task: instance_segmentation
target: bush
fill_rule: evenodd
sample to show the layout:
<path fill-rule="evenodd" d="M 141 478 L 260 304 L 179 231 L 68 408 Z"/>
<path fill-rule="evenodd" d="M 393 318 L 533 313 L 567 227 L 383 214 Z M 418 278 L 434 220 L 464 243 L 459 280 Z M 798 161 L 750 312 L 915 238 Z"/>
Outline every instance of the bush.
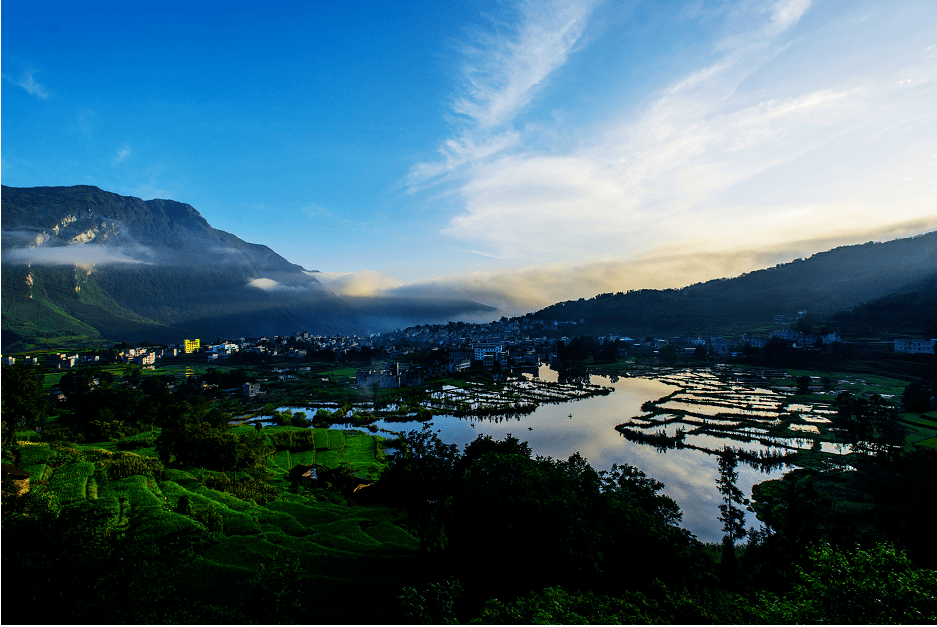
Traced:
<path fill-rule="evenodd" d="M 97 463 L 106 471 L 109 480 L 114 481 L 135 475 L 141 475 L 151 478 L 162 480 L 165 476 L 165 467 L 159 460 L 153 457 L 145 457 L 129 452 L 119 452 L 107 459 L 103 459 Z"/>
<path fill-rule="evenodd" d="M 251 500 L 260 505 L 265 505 L 269 502 L 278 500 L 281 492 L 276 488 L 257 479 L 250 477 L 241 478 L 233 481 L 224 473 L 207 473 L 204 480 L 206 487 L 230 494 L 242 500 Z"/>
<path fill-rule="evenodd" d="M 791 594 L 781 598 L 771 593 L 762 593 L 759 597 L 762 618 L 768 623 L 784 624 L 803 623 L 874 624 L 922 624 L 937 621 L 937 573 L 931 570 L 916 568 L 908 558 L 890 545 L 882 543 L 869 550 L 858 548 L 846 551 L 827 545 L 812 548 L 810 554 L 810 566 L 808 570 L 798 569 L 799 580 Z"/>
<path fill-rule="evenodd" d="M 144 439 L 126 439 L 118 441 L 116 445 L 118 449 L 126 451 L 152 447 L 155 446 L 156 441 L 155 437 L 148 437 Z"/>
<path fill-rule="evenodd" d="M 221 533 L 224 525 L 224 518 L 215 506 L 211 504 L 201 505 L 192 502 L 188 495 L 183 495 L 179 499 L 176 510 L 179 513 L 190 517 L 202 524 L 212 533 Z"/>
<path fill-rule="evenodd" d="M 315 448 L 315 432 L 310 430 L 298 431 L 291 430 L 269 434 L 270 441 L 278 451 L 284 450 L 297 451 L 303 451 Z"/>

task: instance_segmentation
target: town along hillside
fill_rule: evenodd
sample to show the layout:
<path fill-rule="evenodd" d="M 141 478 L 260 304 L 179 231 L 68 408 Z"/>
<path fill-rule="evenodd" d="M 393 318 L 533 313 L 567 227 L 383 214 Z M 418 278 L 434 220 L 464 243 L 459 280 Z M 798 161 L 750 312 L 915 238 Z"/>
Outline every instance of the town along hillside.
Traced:
<path fill-rule="evenodd" d="M 718 279 L 678 289 L 653 290 L 649 289 L 602 294 L 589 299 L 561 302 L 531 314 L 531 318 L 547 321 L 584 321 L 576 330 L 586 334 L 626 333 L 635 336 L 698 333 L 701 328 L 714 331 L 763 326 L 778 314 L 790 315 L 805 309 L 817 315 L 850 309 L 860 304 L 927 283 L 937 277 L 937 231 L 920 236 L 884 242 L 841 247 L 800 260 L 748 273 L 729 279 Z"/>

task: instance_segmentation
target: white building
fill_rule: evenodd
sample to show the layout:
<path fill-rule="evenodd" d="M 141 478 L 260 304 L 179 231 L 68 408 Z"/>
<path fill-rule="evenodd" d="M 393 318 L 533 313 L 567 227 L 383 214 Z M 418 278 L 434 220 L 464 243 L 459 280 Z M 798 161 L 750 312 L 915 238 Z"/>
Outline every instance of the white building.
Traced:
<path fill-rule="evenodd" d="M 260 383 L 251 383 L 249 382 L 242 385 L 242 395 L 246 397 L 253 397 L 260 393 Z"/>
<path fill-rule="evenodd" d="M 896 339 L 894 342 L 894 351 L 897 352 L 913 354 L 935 354 L 934 346 L 937 340 L 933 339 L 928 340 L 922 339 Z"/>
<path fill-rule="evenodd" d="M 134 357 L 132 361 L 136 364 L 142 366 L 152 365 L 155 364 L 156 358 L 156 352 L 142 352 L 138 351 L 138 354 Z"/>

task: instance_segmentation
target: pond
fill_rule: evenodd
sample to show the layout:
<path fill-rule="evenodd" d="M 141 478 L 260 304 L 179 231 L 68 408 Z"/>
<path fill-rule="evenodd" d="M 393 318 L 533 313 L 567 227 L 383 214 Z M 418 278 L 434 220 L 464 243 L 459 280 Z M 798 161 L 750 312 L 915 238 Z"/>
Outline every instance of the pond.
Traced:
<path fill-rule="evenodd" d="M 614 427 L 643 413 L 641 407 L 647 400 L 656 400 L 678 391 L 679 387 L 651 378 L 621 378 L 613 383 L 609 378 L 593 375 L 590 382 L 615 389 L 614 393 L 556 404 L 541 405 L 531 414 L 514 418 L 494 417 L 485 419 L 435 415 L 430 422 L 443 442 L 457 444 L 460 449 L 481 434 L 501 439 L 510 434 L 529 443 L 534 454 L 564 460 L 577 451 L 597 470 L 609 469 L 615 463 L 632 465 L 665 484 L 664 492 L 679 504 L 683 513 L 683 526 L 704 542 L 721 542 L 722 533 L 718 507 L 721 501 L 716 488 L 718 457 L 692 448 L 658 452 L 657 448 L 628 441 Z M 782 476 L 783 468 L 766 473 L 740 462 L 738 486 L 750 497 L 752 484 Z M 380 420 L 374 423 L 380 429 L 405 432 L 421 428 L 419 422 L 391 422 Z M 539 371 L 540 380 L 556 382 L 558 373 L 542 366 Z M 758 526 L 753 514 L 747 513 L 749 526 Z M 333 428 L 355 428 L 350 425 L 333 425 Z M 715 438 L 711 438 L 715 449 L 721 448 Z M 725 440 L 733 446 L 739 446 L 738 442 Z M 745 448 L 759 448 L 756 443 Z"/>

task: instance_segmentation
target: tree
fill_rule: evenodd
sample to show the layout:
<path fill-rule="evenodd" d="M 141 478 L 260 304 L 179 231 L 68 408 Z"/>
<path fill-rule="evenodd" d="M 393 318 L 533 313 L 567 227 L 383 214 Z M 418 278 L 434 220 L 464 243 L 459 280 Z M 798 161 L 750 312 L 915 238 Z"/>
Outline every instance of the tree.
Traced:
<path fill-rule="evenodd" d="M 851 550 L 843 550 L 827 544 L 811 547 L 809 568 L 798 570 L 798 581 L 791 592 L 782 596 L 763 593 L 759 595 L 758 609 L 764 623 L 785 624 L 821 623 L 842 624 L 923 624 L 937 621 L 937 573 L 931 570 L 916 568 L 909 559 L 889 544 L 881 543 L 868 550 L 857 547 Z"/>
<path fill-rule="evenodd" d="M 723 533 L 732 543 L 745 537 L 746 533 L 744 525 L 744 511 L 738 506 L 745 503 L 743 492 L 737 486 L 738 477 L 737 466 L 737 457 L 734 451 L 726 445 L 719 457 L 719 469 L 720 477 L 717 481 L 717 488 L 723 499 L 723 503 L 719 507 L 721 514 L 719 520 L 723 522 Z"/>
<path fill-rule="evenodd" d="M 724 584 L 734 585 L 737 575 L 738 566 L 734 546 L 735 541 L 744 538 L 747 532 L 745 528 L 745 513 L 739 506 L 745 503 L 744 495 L 738 487 L 737 457 L 735 453 L 730 447 L 726 446 L 720 455 L 718 465 L 720 477 L 717 481 L 717 488 L 723 498 L 723 502 L 719 507 L 721 514 L 719 519 L 723 524 L 723 537 L 722 568 Z"/>
<path fill-rule="evenodd" d="M 847 392 L 843 392 L 836 398 L 837 413 L 833 422 L 834 428 L 838 430 L 854 452 L 866 457 L 874 455 L 891 461 L 903 446 L 908 430 L 900 421 L 897 407 L 879 395 L 875 394 L 867 398 L 855 398 Z"/>
<path fill-rule="evenodd" d="M 43 423 L 47 410 L 47 404 L 43 394 L 41 377 L 37 367 L 23 364 L 2 367 L 2 391 L 0 397 L 2 404 L 3 442 L 8 444 L 14 441 L 16 430 L 36 429 Z"/>
<path fill-rule="evenodd" d="M 906 387 L 902 397 L 902 401 L 905 411 L 921 413 L 931 410 L 933 394 L 922 382 L 913 382 Z"/>
<path fill-rule="evenodd" d="M 420 551 L 429 552 L 443 548 L 445 544 L 444 526 L 447 517 L 446 498 L 451 491 L 451 484 L 455 479 L 454 468 L 460 457 L 456 444 L 444 444 L 431 429 L 429 424 L 424 424 L 420 431 L 412 431 L 400 437 L 399 451 L 394 463 L 382 476 L 382 482 L 394 500 L 408 510 L 410 523 L 415 529 L 420 540 Z"/>
<path fill-rule="evenodd" d="M 404 623 L 411 624 L 459 624 L 452 607 L 462 592 L 462 588 L 458 580 L 451 579 L 440 582 L 431 583 L 417 587 L 405 587 L 398 597 L 403 613 Z"/>

